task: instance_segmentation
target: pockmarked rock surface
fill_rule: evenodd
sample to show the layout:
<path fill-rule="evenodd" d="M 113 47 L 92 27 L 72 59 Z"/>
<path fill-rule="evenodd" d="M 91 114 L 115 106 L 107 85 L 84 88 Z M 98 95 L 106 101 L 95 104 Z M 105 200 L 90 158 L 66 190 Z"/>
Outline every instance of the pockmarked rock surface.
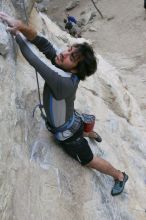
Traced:
<path fill-rule="evenodd" d="M 101 55 L 96 54 L 99 60 L 98 71 L 84 82 L 80 83 L 75 106 L 77 110 L 88 113 L 92 113 L 96 115 L 96 123 L 95 127 L 102 137 L 104 141 L 99 144 L 88 140 L 94 153 L 109 161 L 116 167 L 128 173 L 129 179 L 124 191 L 120 196 L 114 197 L 110 195 L 111 188 L 113 184 L 113 179 L 98 172 L 80 166 L 77 162 L 70 158 L 54 143 L 52 135 L 47 131 L 38 111 L 33 119 L 32 112 L 34 105 L 38 102 L 37 95 L 37 88 L 34 69 L 26 62 L 16 45 L 13 39 L 7 34 L 7 38 L 9 50 L 6 56 L 0 55 L 0 132 L 0 219 L 5 220 L 44 220 L 48 219 L 53 220 L 89 220 L 93 219 L 112 220 L 129 220 L 146 219 L 146 140 L 146 123 L 139 106 L 137 102 L 122 82 L 116 67 L 110 64 Z M 64 32 L 44 14 L 37 13 L 34 8 L 31 13 L 30 22 L 32 24 L 53 43 L 62 48 L 71 43 L 84 41 L 84 39 L 74 39 Z M 8 4 L 4 11 L 12 11 L 17 14 L 17 9 L 14 9 L 12 4 Z M 39 77 L 40 81 L 41 93 L 43 88 L 43 80 Z M 39 55 L 46 62 L 48 61 L 41 55 Z M 4 36 L 6 32 L 0 33 Z"/>
<path fill-rule="evenodd" d="M 8 51 L 8 41 L 9 43 L 8 39 L 5 26 L 4 24 L 0 23 L 0 32 L 4 34 L 1 34 L 0 37 L 0 51 L 1 55 L 6 55 Z"/>

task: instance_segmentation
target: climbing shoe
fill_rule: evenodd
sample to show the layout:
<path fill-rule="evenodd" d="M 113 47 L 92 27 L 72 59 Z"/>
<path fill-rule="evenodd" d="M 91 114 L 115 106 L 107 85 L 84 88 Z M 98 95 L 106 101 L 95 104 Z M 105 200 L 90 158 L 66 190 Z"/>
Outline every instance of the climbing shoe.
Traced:
<path fill-rule="evenodd" d="M 128 175 L 127 174 L 123 172 L 124 177 L 123 181 L 115 180 L 115 183 L 112 189 L 111 194 L 113 196 L 115 196 L 123 192 L 125 184 L 126 183 L 128 179 Z"/>
<path fill-rule="evenodd" d="M 101 139 L 100 135 L 97 135 L 99 134 L 95 132 L 96 134 L 96 138 L 93 139 L 96 140 L 98 142 L 102 142 L 102 137 Z"/>

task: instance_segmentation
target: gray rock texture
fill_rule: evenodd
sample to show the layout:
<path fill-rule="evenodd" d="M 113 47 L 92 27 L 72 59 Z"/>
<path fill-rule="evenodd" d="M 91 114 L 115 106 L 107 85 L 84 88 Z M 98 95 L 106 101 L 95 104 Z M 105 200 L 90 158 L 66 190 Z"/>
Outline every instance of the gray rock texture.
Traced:
<path fill-rule="evenodd" d="M 70 10 L 74 8 L 78 5 L 79 5 L 79 2 L 81 1 L 77 0 L 73 0 L 69 2 L 66 7 L 66 10 Z"/>
<path fill-rule="evenodd" d="M 16 11 L 15 12 L 17 16 L 17 17 L 26 22 L 27 22 L 27 20 L 29 17 L 31 11 L 35 2 L 35 0 L 29 0 L 31 1 L 25 0 L 11 0 L 12 3 L 14 8 L 15 8 Z"/>
<path fill-rule="evenodd" d="M 113 179 L 100 173 L 81 166 L 75 161 L 67 156 L 58 145 L 54 143 L 52 135 L 45 128 L 44 123 L 40 118 L 39 112 L 36 112 L 35 118 L 32 118 L 32 111 L 35 104 L 38 103 L 36 82 L 34 69 L 27 63 L 16 46 L 11 41 L 7 33 L 3 30 L 2 38 L 6 37 L 9 45 L 9 50 L 6 56 L 0 56 L 0 132 L 0 219 L 3 220 L 69 220 L 129 220 L 146 219 L 146 125 L 145 119 L 142 114 L 137 102 L 129 92 L 120 79 L 118 70 L 97 53 L 96 55 L 99 60 L 98 71 L 84 82 L 80 83 L 75 104 L 76 109 L 88 113 L 92 111 L 96 116 L 96 122 L 95 129 L 99 132 L 103 139 L 101 144 L 88 140 L 91 147 L 94 153 L 110 162 L 116 167 L 128 173 L 129 179 L 123 193 L 114 199 L 110 194 L 111 188 L 113 184 Z M 86 41 L 82 39 L 71 38 L 70 35 L 63 31 L 46 16 L 33 10 L 30 17 L 30 22 L 53 43 L 62 48 L 72 43 Z M 9 12 L 12 10 L 13 14 L 17 15 L 17 9 L 7 1 L 7 6 L 4 10 Z M 44 82 L 40 76 L 40 87 L 42 92 Z M 48 61 L 38 51 L 38 55 L 46 62 Z M 31 9 L 34 1 L 27 1 L 30 5 L 29 12 Z"/>
<path fill-rule="evenodd" d="M 6 32 L 6 28 L 4 24 L 0 23 L 0 33 L 4 33 L 0 35 L 0 54 L 2 55 L 6 55 L 8 51 L 8 45 L 9 41 L 8 34 Z"/>

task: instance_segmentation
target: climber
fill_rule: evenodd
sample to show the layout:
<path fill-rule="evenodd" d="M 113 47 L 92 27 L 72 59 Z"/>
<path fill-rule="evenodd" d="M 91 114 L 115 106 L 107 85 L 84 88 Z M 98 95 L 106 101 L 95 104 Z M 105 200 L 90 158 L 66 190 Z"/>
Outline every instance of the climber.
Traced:
<path fill-rule="evenodd" d="M 86 166 L 113 177 L 115 181 L 111 193 L 114 196 L 120 194 L 124 189 L 125 184 L 128 179 L 128 175 L 115 168 L 107 161 L 94 155 L 93 154 L 87 140 L 83 137 L 86 136 L 93 138 L 98 138 L 97 133 L 93 131 L 84 133 L 83 128 L 83 123 L 81 117 L 74 110 L 74 102 L 79 82 L 89 76 L 95 73 L 97 66 L 97 62 L 92 48 L 88 43 L 74 44 L 64 51 L 59 53 L 54 48 L 52 44 L 45 38 L 38 35 L 36 30 L 31 27 L 24 24 L 19 20 L 13 18 L 2 12 L 0 12 L 0 18 L 8 24 L 8 31 L 15 36 L 16 41 L 23 55 L 30 65 L 34 67 L 43 78 L 45 82 L 43 94 L 43 103 L 47 119 L 46 123 L 49 130 L 51 130 L 60 146 L 64 149 L 64 151 L 76 160 L 82 165 Z M 37 57 L 28 44 L 33 44 L 50 60 L 52 64 L 49 62 L 44 63 L 41 59 Z"/>

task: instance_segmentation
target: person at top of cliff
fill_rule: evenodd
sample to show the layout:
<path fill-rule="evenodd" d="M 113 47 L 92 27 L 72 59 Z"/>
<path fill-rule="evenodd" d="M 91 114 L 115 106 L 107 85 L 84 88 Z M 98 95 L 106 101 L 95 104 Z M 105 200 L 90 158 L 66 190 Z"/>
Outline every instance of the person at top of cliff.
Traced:
<path fill-rule="evenodd" d="M 67 19 L 64 19 L 65 27 L 66 30 L 70 31 L 71 30 L 73 26 L 71 22 L 67 21 Z"/>
<path fill-rule="evenodd" d="M 78 23 L 77 22 L 77 21 L 75 17 L 74 16 L 70 16 L 70 14 L 68 13 L 66 13 L 67 19 L 69 23 L 70 21 L 73 25 Z"/>
<path fill-rule="evenodd" d="M 100 172 L 108 175 L 114 178 L 115 182 L 111 192 L 113 196 L 120 194 L 124 189 L 125 184 L 128 179 L 128 175 L 115 168 L 107 161 L 99 157 L 94 155 L 87 141 L 84 137 L 85 136 L 92 138 L 98 138 L 97 133 L 93 131 L 84 133 L 84 129 L 82 119 L 74 110 L 74 103 L 78 86 L 80 81 L 94 74 L 97 68 L 97 62 L 92 48 L 88 43 L 74 44 L 62 52 L 58 53 L 51 43 L 45 38 L 38 35 L 35 29 L 25 25 L 19 20 L 13 18 L 2 12 L 0 12 L 0 18 L 7 23 L 9 27 L 8 29 L 15 37 L 17 43 L 23 55 L 30 65 L 35 68 L 38 73 L 42 76 L 45 81 L 43 95 L 43 103 L 47 119 L 46 124 L 53 133 L 56 140 L 68 155 L 69 155 L 76 160 L 82 165 L 92 168 Z M 45 63 L 38 58 L 30 48 L 29 43 L 34 45 L 52 62 L 47 62 Z M 101 141 L 100 136 L 99 139 Z"/>
<path fill-rule="evenodd" d="M 65 28 L 71 36 L 76 37 L 76 38 L 81 37 L 81 31 L 79 27 L 75 24 L 74 26 L 72 23 L 72 22 L 66 20 L 68 19 L 64 19 L 65 27 Z"/>

